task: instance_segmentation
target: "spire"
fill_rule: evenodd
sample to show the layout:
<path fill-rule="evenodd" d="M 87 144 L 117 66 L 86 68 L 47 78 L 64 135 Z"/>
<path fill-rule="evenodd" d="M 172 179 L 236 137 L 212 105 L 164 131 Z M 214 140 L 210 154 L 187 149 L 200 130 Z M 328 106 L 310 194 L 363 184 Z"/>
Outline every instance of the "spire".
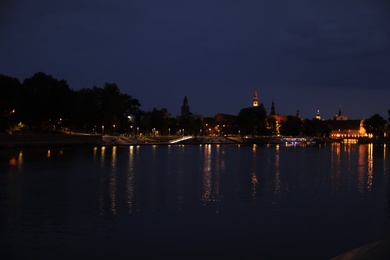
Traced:
<path fill-rule="evenodd" d="M 297 110 L 296 115 L 296 117 L 300 118 L 300 114 L 299 110 Z"/>
<path fill-rule="evenodd" d="M 317 113 L 315 118 L 319 120 L 321 120 L 320 111 L 318 110 L 317 109 Z"/>
<path fill-rule="evenodd" d="M 272 100 L 271 110 L 270 115 L 276 115 L 274 103 L 274 100 Z"/>
<path fill-rule="evenodd" d="M 181 107 L 181 116 L 188 116 L 190 114 L 190 110 L 187 97 L 185 96 L 183 101 L 183 105 Z"/>
<path fill-rule="evenodd" d="M 256 89 L 254 92 L 253 102 L 253 106 L 256 107 L 258 106 L 258 97 Z"/>

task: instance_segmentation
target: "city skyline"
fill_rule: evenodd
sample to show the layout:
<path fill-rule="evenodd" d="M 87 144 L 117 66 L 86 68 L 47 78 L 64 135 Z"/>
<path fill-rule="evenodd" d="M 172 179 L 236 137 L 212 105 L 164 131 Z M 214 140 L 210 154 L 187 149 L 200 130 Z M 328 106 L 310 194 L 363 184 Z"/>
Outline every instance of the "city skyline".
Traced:
<path fill-rule="evenodd" d="M 184 1 L 168 0 L 163 2 L 154 0 L 136 1 L 53 1 L 43 0 L 33 1 L 22 0 L 17 2 L 3 1 L 0 5 L 1 22 L 0 57 L 0 74 L 15 77 L 21 80 L 41 71 L 58 79 L 65 79 L 72 89 L 102 87 L 106 83 L 116 83 L 121 91 L 139 100 L 143 111 L 165 108 L 174 116 L 179 115 L 183 97 L 187 95 L 192 113 L 210 117 L 218 113 L 238 114 L 241 109 L 252 105 L 253 92 L 257 89 L 259 103 L 263 103 L 268 113 L 274 100 L 277 114 L 295 114 L 298 109 L 303 118 L 314 118 L 318 109 L 324 119 L 330 119 L 342 107 L 344 114 L 353 119 L 366 119 L 377 113 L 386 118 L 390 104 L 388 100 L 390 93 L 390 5 L 384 1 L 321 1 L 309 2 L 302 0 L 292 1 Z"/>

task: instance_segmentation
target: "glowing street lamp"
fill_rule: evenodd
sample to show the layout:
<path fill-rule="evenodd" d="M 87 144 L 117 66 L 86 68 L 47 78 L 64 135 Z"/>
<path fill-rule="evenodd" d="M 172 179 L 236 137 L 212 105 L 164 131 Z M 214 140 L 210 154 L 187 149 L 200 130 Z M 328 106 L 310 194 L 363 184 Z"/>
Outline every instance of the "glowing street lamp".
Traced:
<path fill-rule="evenodd" d="M 114 137 L 115 135 L 115 124 L 113 125 L 114 131 Z"/>
<path fill-rule="evenodd" d="M 102 125 L 102 135 L 104 135 L 104 125 Z"/>

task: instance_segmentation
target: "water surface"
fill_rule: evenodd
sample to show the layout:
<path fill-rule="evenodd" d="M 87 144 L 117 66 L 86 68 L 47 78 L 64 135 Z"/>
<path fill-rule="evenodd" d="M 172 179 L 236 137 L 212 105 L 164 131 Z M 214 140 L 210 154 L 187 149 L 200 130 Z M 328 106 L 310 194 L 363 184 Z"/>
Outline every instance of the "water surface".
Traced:
<path fill-rule="evenodd" d="M 141 257 L 165 258 L 171 256 L 197 259 L 222 258 L 228 257 L 251 259 L 328 259 L 350 249 L 388 237 L 390 233 L 389 204 L 389 150 L 387 146 L 334 144 L 320 147 L 243 146 L 206 145 L 194 146 L 173 145 L 169 146 L 94 147 L 54 149 L 36 148 L 0 151 L 0 252 L 9 259 L 40 257 L 54 258 L 91 257 L 99 259 Z"/>

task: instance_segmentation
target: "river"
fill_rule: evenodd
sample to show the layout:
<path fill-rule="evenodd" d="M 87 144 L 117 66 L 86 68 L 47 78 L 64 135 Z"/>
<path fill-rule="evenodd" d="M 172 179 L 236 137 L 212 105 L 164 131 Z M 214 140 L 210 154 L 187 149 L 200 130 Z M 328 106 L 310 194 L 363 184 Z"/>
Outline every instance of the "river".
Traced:
<path fill-rule="evenodd" d="M 59 259 L 82 258 L 109 259 L 149 258 L 218 259 L 226 258 L 255 259 L 329 259 L 346 251 L 390 236 L 390 162 L 390 149 L 384 145 L 335 143 L 316 147 L 303 147 L 223 145 L 164 145 L 108 147 L 81 147 L 6 149 L 0 151 L 0 253 L 8 259 Z"/>

